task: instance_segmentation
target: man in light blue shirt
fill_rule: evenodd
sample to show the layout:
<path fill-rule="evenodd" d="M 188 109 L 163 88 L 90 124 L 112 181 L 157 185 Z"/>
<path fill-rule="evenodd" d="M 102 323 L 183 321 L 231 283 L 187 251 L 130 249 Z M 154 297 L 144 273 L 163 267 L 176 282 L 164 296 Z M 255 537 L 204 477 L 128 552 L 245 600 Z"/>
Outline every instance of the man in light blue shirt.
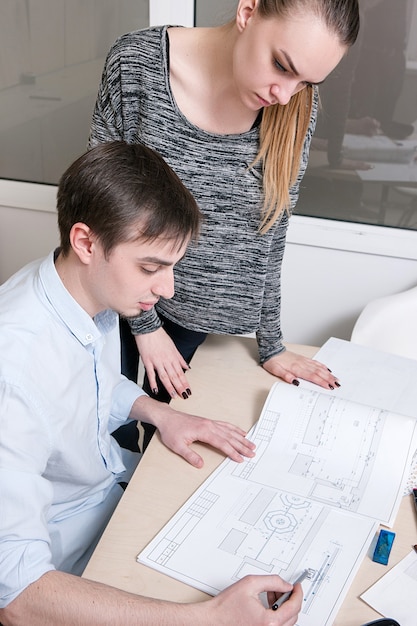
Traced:
<path fill-rule="evenodd" d="M 175 605 L 126 593 L 74 576 L 81 573 L 123 491 L 118 483 L 127 479 L 120 448 L 110 433 L 131 418 L 156 425 L 165 444 L 196 467 L 202 467 L 203 459 L 189 447 L 196 440 L 208 443 L 238 462 L 255 454 L 243 431 L 229 424 L 184 414 L 152 399 L 120 373 L 119 314 L 129 318 L 151 308 L 160 297 L 169 298 L 174 294 L 173 267 L 199 232 L 200 214 L 194 199 L 159 155 L 144 146 L 113 142 L 96 147 L 81 157 L 63 175 L 58 190 L 58 219 L 61 241 L 59 249 L 42 260 L 30 263 L 0 287 L 0 619 L 4 626 L 23 624 L 45 626 L 111 624 L 220 624 L 220 615 L 228 623 L 239 623 L 243 611 L 256 623 L 266 609 L 252 598 L 262 591 L 286 591 L 292 587 L 275 576 L 248 577 L 210 601 L 197 605 Z M 293 616 L 299 608 L 301 591 L 296 590 L 284 611 Z"/>

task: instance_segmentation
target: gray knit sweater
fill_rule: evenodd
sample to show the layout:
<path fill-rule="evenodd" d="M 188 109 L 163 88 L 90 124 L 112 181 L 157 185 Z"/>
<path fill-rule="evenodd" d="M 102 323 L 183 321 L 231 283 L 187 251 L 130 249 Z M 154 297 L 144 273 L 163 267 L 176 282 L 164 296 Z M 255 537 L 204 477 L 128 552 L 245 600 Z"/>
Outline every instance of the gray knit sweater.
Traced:
<path fill-rule="evenodd" d="M 134 333 L 151 332 L 160 326 L 158 311 L 174 322 L 192 330 L 210 333 L 237 334 L 256 332 L 261 363 L 283 350 L 280 322 L 280 276 L 288 219 L 286 214 L 263 236 L 258 232 L 262 195 L 262 174 L 260 166 L 249 167 L 258 152 L 259 128 L 255 127 L 246 133 L 230 135 L 217 135 L 201 130 L 189 122 L 178 108 L 171 92 L 169 77 L 169 45 L 166 27 L 155 27 L 126 34 L 116 41 L 107 58 L 93 117 L 89 145 L 120 139 L 130 142 L 142 142 L 160 153 L 194 195 L 205 217 L 199 242 L 190 245 L 186 255 L 175 268 L 175 297 L 169 300 L 161 299 L 154 310 L 142 314 L 130 324 Z M 298 183 L 290 191 L 292 210 L 298 197 L 298 186 L 307 165 L 308 151 L 315 122 L 316 106 L 304 152 Z"/>

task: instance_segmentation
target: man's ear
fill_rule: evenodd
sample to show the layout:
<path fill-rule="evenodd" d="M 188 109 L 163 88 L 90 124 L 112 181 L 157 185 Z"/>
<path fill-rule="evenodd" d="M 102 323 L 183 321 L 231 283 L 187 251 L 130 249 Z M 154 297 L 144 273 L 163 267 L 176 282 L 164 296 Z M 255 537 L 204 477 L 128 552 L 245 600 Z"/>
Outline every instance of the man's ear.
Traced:
<path fill-rule="evenodd" d="M 258 4 L 258 0 L 240 0 L 238 6 L 236 16 L 236 23 L 239 31 L 242 32 L 246 27 L 248 21 L 250 17 L 252 17 Z"/>
<path fill-rule="evenodd" d="M 79 222 L 72 226 L 70 233 L 70 239 L 71 247 L 82 263 L 89 264 L 92 256 L 93 249 L 96 243 L 96 238 L 90 228 L 86 224 Z"/>

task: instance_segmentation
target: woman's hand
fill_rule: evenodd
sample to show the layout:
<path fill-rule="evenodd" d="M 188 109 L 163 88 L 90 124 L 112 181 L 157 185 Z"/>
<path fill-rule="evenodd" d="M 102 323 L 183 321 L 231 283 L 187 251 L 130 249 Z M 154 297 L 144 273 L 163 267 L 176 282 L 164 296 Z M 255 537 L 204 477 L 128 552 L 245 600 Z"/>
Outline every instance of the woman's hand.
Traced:
<path fill-rule="evenodd" d="M 151 333 L 135 335 L 137 347 L 149 380 L 150 387 L 155 394 L 158 390 L 156 377 L 156 373 L 160 380 L 171 397 L 174 398 L 178 395 L 186 399 L 191 395 L 191 390 L 183 370 L 189 370 L 189 366 L 177 349 L 174 343 L 162 327 Z"/>
<path fill-rule="evenodd" d="M 319 362 L 287 350 L 264 361 L 263 366 L 265 370 L 289 383 L 299 385 L 299 378 L 309 381 L 325 388 L 333 389 L 340 386 L 339 381 L 326 366 Z"/>

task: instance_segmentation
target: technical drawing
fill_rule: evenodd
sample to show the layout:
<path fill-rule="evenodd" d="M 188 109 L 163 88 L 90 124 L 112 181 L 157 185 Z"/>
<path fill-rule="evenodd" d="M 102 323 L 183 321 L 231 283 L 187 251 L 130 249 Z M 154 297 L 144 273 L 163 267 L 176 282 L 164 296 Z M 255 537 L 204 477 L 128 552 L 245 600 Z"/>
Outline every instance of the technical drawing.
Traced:
<path fill-rule="evenodd" d="M 401 497 L 400 487 L 412 449 L 416 446 L 416 421 L 406 418 L 399 428 L 398 421 L 401 417 L 379 409 L 356 404 L 315 391 L 277 383 L 269 395 L 258 423 L 248 435 L 256 443 L 256 456 L 241 463 L 225 460 L 178 512 L 139 556 L 137 560 L 213 595 L 248 574 L 276 574 L 291 582 L 305 569 L 315 570 L 315 576 L 303 582 L 304 600 L 298 626 L 330 625 L 349 585 L 381 521 L 388 524 L 398 508 Z M 394 431 L 395 444 L 402 453 L 394 456 L 388 470 L 385 462 L 387 451 L 391 451 Z M 382 483 L 388 488 L 382 503 L 374 486 Z"/>

